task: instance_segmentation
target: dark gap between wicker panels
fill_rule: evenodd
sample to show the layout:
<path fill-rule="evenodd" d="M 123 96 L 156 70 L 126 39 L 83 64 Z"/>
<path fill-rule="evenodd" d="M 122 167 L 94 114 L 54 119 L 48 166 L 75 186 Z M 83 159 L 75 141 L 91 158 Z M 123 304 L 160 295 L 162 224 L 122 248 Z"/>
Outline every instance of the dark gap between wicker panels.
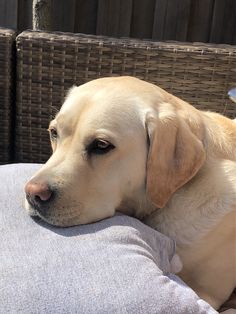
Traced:
<path fill-rule="evenodd" d="M 12 132 L 14 127 L 12 124 L 14 100 L 13 81 L 14 57 L 14 49 L 15 31 L 8 29 L 0 28 L 0 164 L 2 164 L 10 162 L 12 158 L 13 145 L 12 138 Z"/>

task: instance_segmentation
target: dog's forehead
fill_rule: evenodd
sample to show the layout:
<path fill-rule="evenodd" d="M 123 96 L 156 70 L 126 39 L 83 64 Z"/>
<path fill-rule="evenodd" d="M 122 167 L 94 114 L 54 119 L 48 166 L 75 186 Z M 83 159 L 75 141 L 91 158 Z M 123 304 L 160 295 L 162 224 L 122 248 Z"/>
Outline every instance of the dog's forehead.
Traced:
<path fill-rule="evenodd" d="M 74 87 L 69 93 L 57 117 L 58 122 L 68 125 L 70 125 L 72 129 L 78 122 L 81 124 L 89 124 L 95 127 L 105 127 L 110 125 L 110 123 L 115 124 L 122 124 L 123 126 L 127 123 L 136 122 L 139 115 L 139 106 L 142 100 L 139 94 L 132 93 L 128 90 L 122 90 L 115 88 L 112 89 L 108 86 L 97 86 L 90 89 L 78 87 Z"/>
<path fill-rule="evenodd" d="M 99 128 L 111 130 L 123 134 L 125 129 L 128 132 L 140 129 L 140 125 L 145 126 L 146 117 L 148 112 L 152 112 L 153 104 L 164 102 L 167 97 L 167 93 L 152 84 L 140 80 L 135 78 L 125 77 L 117 78 L 105 78 L 92 81 L 78 87 L 74 87 L 70 90 L 62 107 L 57 117 L 61 124 L 66 126 L 67 133 L 72 133 L 79 128 L 90 129 L 91 132 Z"/>

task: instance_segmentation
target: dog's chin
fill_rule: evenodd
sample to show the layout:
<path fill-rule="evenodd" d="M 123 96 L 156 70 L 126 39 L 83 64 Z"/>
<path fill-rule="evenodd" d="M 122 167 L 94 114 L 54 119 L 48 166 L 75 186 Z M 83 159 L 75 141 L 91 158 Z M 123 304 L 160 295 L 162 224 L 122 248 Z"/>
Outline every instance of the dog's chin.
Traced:
<path fill-rule="evenodd" d="M 45 217 L 39 213 L 36 215 L 42 220 L 48 224 L 52 226 L 65 228 L 66 227 L 71 227 L 75 226 L 80 225 L 80 222 L 74 219 L 65 217 L 66 218 L 59 218 L 52 216 L 54 217 L 49 216 Z"/>
<path fill-rule="evenodd" d="M 78 225 L 82 224 L 81 223 L 79 220 L 79 217 L 74 218 L 76 217 L 63 216 L 65 217 L 60 216 L 58 217 L 54 215 L 50 215 L 49 213 L 46 215 L 42 214 L 42 213 L 31 206 L 25 198 L 25 208 L 28 214 L 32 217 L 37 217 L 39 218 L 48 224 L 53 226 L 62 227 L 70 227 Z"/>

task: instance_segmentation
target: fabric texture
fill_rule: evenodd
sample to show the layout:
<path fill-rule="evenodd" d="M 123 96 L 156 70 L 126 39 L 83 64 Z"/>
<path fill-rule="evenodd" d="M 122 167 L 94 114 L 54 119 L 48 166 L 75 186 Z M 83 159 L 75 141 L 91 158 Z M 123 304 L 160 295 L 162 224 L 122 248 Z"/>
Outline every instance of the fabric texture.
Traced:
<path fill-rule="evenodd" d="M 41 313 L 67 313 L 100 314 L 113 313 L 150 314 L 181 313 L 185 314 L 196 313 L 218 313 L 202 300 L 176 276 L 169 273 L 171 267 L 170 262 L 174 254 L 174 244 L 170 239 L 133 218 L 119 214 L 114 217 L 93 224 L 68 228 L 61 228 L 50 226 L 40 220 L 30 218 L 23 207 L 24 199 L 23 186 L 28 179 L 41 165 L 20 164 L 0 166 L 0 305 L 0 313 Z"/>

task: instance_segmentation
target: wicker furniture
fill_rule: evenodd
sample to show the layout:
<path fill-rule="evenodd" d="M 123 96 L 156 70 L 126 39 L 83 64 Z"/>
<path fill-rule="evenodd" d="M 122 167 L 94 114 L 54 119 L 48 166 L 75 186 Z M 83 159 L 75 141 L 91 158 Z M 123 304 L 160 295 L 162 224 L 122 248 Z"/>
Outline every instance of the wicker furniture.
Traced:
<path fill-rule="evenodd" d="M 45 162 L 50 155 L 50 151 L 47 129 L 49 121 L 60 107 L 67 90 L 74 84 L 79 85 L 93 79 L 105 76 L 132 75 L 156 84 L 191 103 L 200 109 L 217 111 L 234 118 L 236 111 L 235 104 L 228 99 L 227 92 L 230 88 L 236 86 L 236 47 L 223 45 L 188 44 L 171 42 L 165 43 L 127 39 L 118 39 L 77 34 L 51 33 L 26 31 L 20 34 L 17 39 L 17 102 L 16 119 L 17 123 L 16 134 L 16 161 L 25 162 Z"/>
<path fill-rule="evenodd" d="M 12 157 L 12 148 L 10 144 L 12 136 L 11 128 L 12 122 L 12 93 L 13 81 L 12 81 L 14 62 L 13 56 L 14 52 L 13 49 L 13 45 L 15 38 L 15 32 L 12 30 L 0 28 L 0 164 L 2 164 L 10 161 Z"/>

